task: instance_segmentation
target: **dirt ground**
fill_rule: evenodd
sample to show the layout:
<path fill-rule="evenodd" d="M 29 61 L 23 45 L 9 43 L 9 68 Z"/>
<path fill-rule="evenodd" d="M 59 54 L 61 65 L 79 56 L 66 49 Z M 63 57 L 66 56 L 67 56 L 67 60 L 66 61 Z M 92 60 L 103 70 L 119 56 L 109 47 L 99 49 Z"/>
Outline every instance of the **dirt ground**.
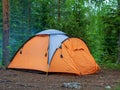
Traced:
<path fill-rule="evenodd" d="M 120 81 L 120 71 L 118 70 L 102 70 L 102 71 L 98 73 L 93 75 L 79 76 L 74 75 L 70 74 L 62 74 L 58 73 L 50 74 L 48 75 L 34 72 L 30 72 L 17 70 L 10 70 L 0 69 L 0 90 L 74 90 L 76 89 L 71 89 L 63 87 L 62 88 L 63 83 L 74 82 L 79 82 L 82 88 L 79 90 L 106 90 L 105 88 L 107 86 L 111 87 L 109 88 L 111 89 L 106 89 L 109 90 L 114 90 L 114 89 L 118 84 Z"/>

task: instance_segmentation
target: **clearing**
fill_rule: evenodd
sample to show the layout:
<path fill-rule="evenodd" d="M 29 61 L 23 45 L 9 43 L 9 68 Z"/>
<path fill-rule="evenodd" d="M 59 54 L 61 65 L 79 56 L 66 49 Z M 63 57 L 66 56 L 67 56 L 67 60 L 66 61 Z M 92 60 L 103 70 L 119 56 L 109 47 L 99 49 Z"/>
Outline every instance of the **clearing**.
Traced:
<path fill-rule="evenodd" d="M 34 72 L 30 72 L 17 70 L 10 70 L 0 69 L 0 90 L 74 90 L 76 89 L 71 89 L 63 87 L 62 88 L 63 83 L 76 82 L 80 83 L 80 84 L 82 88 L 79 90 L 106 90 L 105 87 L 107 86 L 111 88 L 106 89 L 109 90 L 114 90 L 114 89 L 118 84 L 120 81 L 120 70 L 103 70 L 100 72 L 96 74 L 92 75 L 78 76 L 70 74 L 65 74 L 57 73 L 46 75 L 47 74 L 42 74 Z"/>

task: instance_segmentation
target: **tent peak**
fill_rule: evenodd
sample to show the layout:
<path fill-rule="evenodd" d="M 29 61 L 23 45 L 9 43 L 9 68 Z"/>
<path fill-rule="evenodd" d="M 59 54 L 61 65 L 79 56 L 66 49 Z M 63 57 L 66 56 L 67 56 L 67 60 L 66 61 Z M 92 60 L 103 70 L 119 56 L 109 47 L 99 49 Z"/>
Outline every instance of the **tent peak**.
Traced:
<path fill-rule="evenodd" d="M 44 30 L 36 34 L 36 35 L 47 34 L 51 35 L 54 34 L 58 34 L 56 35 L 61 34 L 66 34 L 64 32 L 54 29 L 46 29 L 48 30 Z"/>

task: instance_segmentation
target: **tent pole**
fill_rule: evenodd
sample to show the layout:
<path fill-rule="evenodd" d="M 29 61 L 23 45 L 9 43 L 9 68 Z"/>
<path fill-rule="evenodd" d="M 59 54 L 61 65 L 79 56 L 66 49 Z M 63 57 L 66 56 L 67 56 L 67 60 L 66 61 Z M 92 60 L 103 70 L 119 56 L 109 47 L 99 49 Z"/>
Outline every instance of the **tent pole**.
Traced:
<path fill-rule="evenodd" d="M 47 69 L 46 76 L 48 76 L 49 67 L 49 63 L 47 66 Z"/>

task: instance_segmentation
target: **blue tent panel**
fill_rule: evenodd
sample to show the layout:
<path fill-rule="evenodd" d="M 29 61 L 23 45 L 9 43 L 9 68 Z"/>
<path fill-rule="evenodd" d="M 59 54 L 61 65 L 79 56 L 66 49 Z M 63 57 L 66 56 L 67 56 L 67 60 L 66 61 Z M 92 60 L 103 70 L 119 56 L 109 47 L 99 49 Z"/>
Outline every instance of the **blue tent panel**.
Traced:
<path fill-rule="evenodd" d="M 69 37 L 65 35 L 50 35 L 49 49 L 49 53 L 48 51 L 49 55 L 48 63 L 50 64 L 52 57 L 54 54 L 56 50 L 56 49 L 60 47 L 62 42 Z"/>
<path fill-rule="evenodd" d="M 49 47 L 48 54 L 49 52 L 48 60 L 48 64 L 50 64 L 52 58 L 56 50 L 56 49 L 60 47 L 62 42 L 69 37 L 67 36 L 66 36 L 64 32 L 53 29 L 47 29 L 49 30 L 45 30 L 38 33 L 35 35 L 42 35 L 46 34 L 50 35 L 49 43 Z"/>

